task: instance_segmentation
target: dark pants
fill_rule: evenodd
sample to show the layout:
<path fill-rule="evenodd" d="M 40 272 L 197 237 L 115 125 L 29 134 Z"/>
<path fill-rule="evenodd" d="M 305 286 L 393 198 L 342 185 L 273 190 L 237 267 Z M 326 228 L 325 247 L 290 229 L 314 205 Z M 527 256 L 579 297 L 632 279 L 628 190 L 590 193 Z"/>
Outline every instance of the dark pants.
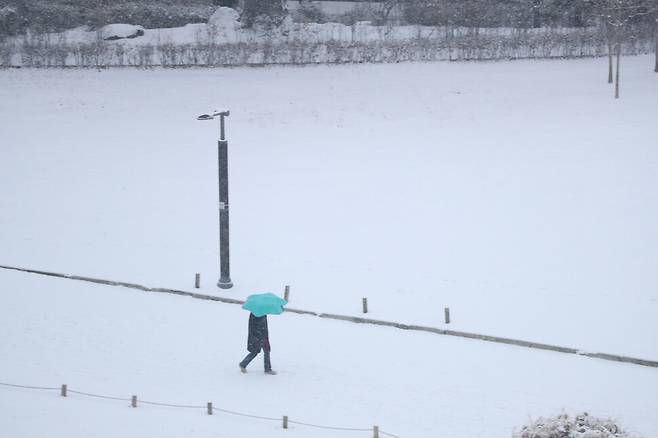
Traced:
<path fill-rule="evenodd" d="M 240 363 L 240 367 L 246 368 L 253 359 L 258 355 L 260 351 L 254 353 L 250 352 Z M 271 371 L 270 350 L 263 350 L 264 354 L 264 365 L 265 371 Z"/>

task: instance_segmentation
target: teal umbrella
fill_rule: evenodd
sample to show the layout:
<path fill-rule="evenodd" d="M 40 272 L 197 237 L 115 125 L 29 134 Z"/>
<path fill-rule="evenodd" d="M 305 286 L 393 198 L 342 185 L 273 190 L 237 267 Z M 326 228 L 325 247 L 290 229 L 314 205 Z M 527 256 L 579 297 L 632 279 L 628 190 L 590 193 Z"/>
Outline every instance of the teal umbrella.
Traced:
<path fill-rule="evenodd" d="M 262 293 L 260 294 L 254 294 L 249 296 L 243 305 L 242 308 L 249 311 L 258 317 L 268 314 L 272 314 L 277 315 L 283 313 L 283 306 L 287 304 L 287 301 L 272 293 Z"/>

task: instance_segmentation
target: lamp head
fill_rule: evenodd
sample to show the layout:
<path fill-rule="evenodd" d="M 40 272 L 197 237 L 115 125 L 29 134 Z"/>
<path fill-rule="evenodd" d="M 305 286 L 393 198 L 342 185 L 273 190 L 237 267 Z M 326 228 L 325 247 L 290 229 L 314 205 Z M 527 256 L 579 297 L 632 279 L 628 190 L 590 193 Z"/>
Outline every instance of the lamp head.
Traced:
<path fill-rule="evenodd" d="M 216 117 L 223 117 L 231 115 L 229 110 L 215 110 L 210 114 L 203 114 L 197 117 L 197 120 L 204 121 L 208 120 L 212 120 Z"/>

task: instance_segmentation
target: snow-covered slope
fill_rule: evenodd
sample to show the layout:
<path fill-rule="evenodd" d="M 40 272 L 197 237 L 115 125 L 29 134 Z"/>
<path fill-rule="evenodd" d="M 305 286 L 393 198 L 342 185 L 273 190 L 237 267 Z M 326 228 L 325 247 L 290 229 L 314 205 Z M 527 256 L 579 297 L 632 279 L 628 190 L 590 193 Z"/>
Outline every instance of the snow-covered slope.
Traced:
<path fill-rule="evenodd" d="M 286 414 L 293 421 L 329 426 L 367 429 L 376 424 L 389 433 L 406 438 L 432 436 L 462 438 L 510 437 L 513 429 L 528 422 L 528 417 L 586 410 L 595 415 L 616 417 L 622 425 L 647 437 L 658 435 L 658 425 L 652 412 L 657 402 L 658 374 L 655 369 L 560 354 L 321 319 L 287 313 L 269 318 L 273 361 L 278 376 L 264 376 L 260 358 L 254 361 L 247 376 L 240 373 L 236 364 L 245 353 L 247 314 L 237 306 L 10 272 L 1 270 L 0 321 L 1 381 L 56 387 L 65 382 L 70 389 L 128 399 L 134 394 L 141 400 L 198 406 L 203 408 L 170 408 L 142 404 L 131 410 L 129 402 L 91 398 L 71 393 L 66 400 L 55 391 L 19 390 L 0 386 L 0 407 L 4 431 L 14 438 L 50 435 L 79 437 L 154 436 L 165 438 L 192 435 L 199 437 L 370 437 L 373 433 L 316 429 L 294 424 L 285 432 L 279 420 L 268 421 L 217 413 L 210 418 L 203 407 L 210 400 L 215 407 L 277 419 Z"/>

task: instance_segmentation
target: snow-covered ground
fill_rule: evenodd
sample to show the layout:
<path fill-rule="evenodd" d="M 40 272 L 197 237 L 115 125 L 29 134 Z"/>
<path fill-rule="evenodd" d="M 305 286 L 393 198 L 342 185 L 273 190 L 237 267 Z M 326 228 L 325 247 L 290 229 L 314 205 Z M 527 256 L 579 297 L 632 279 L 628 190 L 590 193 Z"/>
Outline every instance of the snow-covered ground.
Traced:
<path fill-rule="evenodd" d="M 257 358 L 244 376 L 236 365 L 245 353 L 247 314 L 237 306 L 50 278 L 0 270 L 2 317 L 0 321 L 1 380 L 47 387 L 66 383 L 70 389 L 128 399 L 134 394 L 141 400 L 202 407 L 211 400 L 215 407 L 272 418 L 288 415 L 292 421 L 337 427 L 366 429 L 376 424 L 384 431 L 404 438 L 421 437 L 481 438 L 510 437 L 513 429 L 538 416 L 587 411 L 594 415 L 614 417 L 625 427 L 648 438 L 658 435 L 655 407 L 658 402 L 658 374 L 655 369 L 548 352 L 289 314 L 269 318 L 273 365 L 279 374 L 273 377 L 262 374 L 262 358 Z M 373 433 L 314 429 L 294 424 L 285 432 L 280 421 L 267 421 L 217 413 L 209 418 L 204 410 L 141 405 L 131 410 L 129 402 L 97 399 L 74 394 L 63 400 L 56 391 L 19 390 L 0 386 L 0 408 L 3 432 L 14 438 L 29 438 L 37 436 L 105 437 L 218 437 L 371 437 Z"/>
<path fill-rule="evenodd" d="M 153 71 L 0 71 L 0 188 L 0 263 L 175 288 L 192 289 L 196 271 L 202 274 L 202 292 L 218 294 L 217 151 L 218 122 L 197 122 L 196 116 L 219 106 L 232 110 L 227 122 L 230 153 L 231 246 L 233 289 L 220 293 L 241 298 L 255 291 L 279 291 L 291 284 L 291 306 L 319 311 L 360 314 L 362 297 L 369 297 L 370 317 L 441 326 L 444 306 L 452 308 L 452 328 L 658 360 L 656 317 L 658 310 L 658 228 L 658 150 L 655 139 L 658 87 L 649 56 L 623 59 L 622 98 L 616 102 L 606 81 L 606 60 L 461 64 L 413 64 L 292 68 Z"/>
<path fill-rule="evenodd" d="M 658 150 L 655 139 L 658 87 L 650 56 L 623 59 L 622 99 L 615 101 L 606 78 L 606 60 L 374 65 L 293 68 L 196 70 L 0 70 L 0 263 L 189 290 L 197 272 L 202 274 L 201 292 L 243 298 L 256 291 L 280 292 L 291 284 L 291 307 L 359 315 L 362 297 L 369 297 L 370 317 L 442 327 L 443 307 L 452 308 L 452 328 L 658 360 L 658 229 Z M 658 403 L 656 369 L 397 330 L 347 324 L 286 314 L 272 321 L 275 364 L 282 374 L 266 382 L 259 372 L 242 377 L 235 369 L 244 349 L 245 314 L 237 307 L 2 271 L 0 275 L 0 380 L 48 386 L 64 383 L 91 392 L 189 404 L 212 401 L 229 409 L 329 425 L 365 427 L 378 423 L 385 431 L 404 436 L 503 437 L 532 417 L 584 410 L 612 417 L 647 437 L 658 435 L 658 423 L 650 410 Z M 282 433 L 278 425 L 151 408 L 133 412 L 120 404 L 3 389 L 0 398 L 3 428 L 19 436 L 38 436 L 57 427 L 84 436 L 215 434 L 228 430 L 235 437 Z M 232 290 L 218 291 L 217 169 L 216 150 L 218 123 L 196 121 L 196 116 L 218 107 L 229 108 Z M 287 432 L 306 437 L 310 431 L 296 428 Z M 335 432 L 313 431 L 314 436 L 336 436 Z"/>

